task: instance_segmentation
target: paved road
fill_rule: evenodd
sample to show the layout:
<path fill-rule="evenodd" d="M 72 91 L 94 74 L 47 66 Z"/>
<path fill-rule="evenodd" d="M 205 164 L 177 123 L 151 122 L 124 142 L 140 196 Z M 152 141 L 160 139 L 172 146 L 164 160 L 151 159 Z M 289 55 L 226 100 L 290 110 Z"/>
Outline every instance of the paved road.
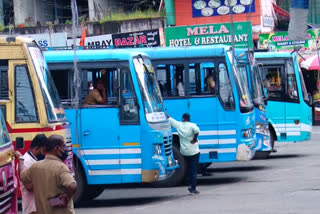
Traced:
<path fill-rule="evenodd" d="M 320 207 L 319 199 L 320 195 L 320 128 L 317 127 L 313 129 L 312 140 L 308 142 L 296 143 L 286 143 L 277 145 L 278 152 L 274 154 L 267 160 L 256 160 L 248 162 L 220 163 L 210 168 L 210 171 L 214 173 L 212 177 L 199 177 L 199 185 L 200 195 L 189 195 L 185 186 L 173 188 L 154 188 L 143 186 L 137 188 L 130 186 L 120 189 L 106 189 L 102 195 L 95 200 L 89 203 L 85 203 L 76 209 L 76 213 L 81 214 L 96 213 L 129 214 L 133 213 L 142 214 L 179 213 L 183 214 L 206 213 L 211 214 L 215 213 L 256 214 L 263 213 L 278 214 L 297 214 L 308 213 L 312 214 L 319 213 Z"/>
<path fill-rule="evenodd" d="M 240 162 L 215 164 L 210 170 L 214 174 L 210 177 L 199 177 L 199 185 L 200 195 L 189 195 L 185 186 L 170 188 L 153 188 L 146 186 L 141 186 L 138 188 L 132 185 L 119 189 L 109 188 L 104 191 L 102 195 L 92 202 L 84 203 L 80 207 L 76 208 L 76 213 L 81 214 L 103 214 L 107 213 L 118 214 L 161 214 L 165 213 L 198 214 L 218 214 L 222 213 L 243 214 L 258 214 L 262 213 L 279 214 L 314 214 L 319 213 L 320 207 L 319 199 L 320 195 L 320 128 L 316 127 L 313 132 L 312 140 L 308 142 L 285 144 L 276 145 L 278 152 L 267 160 L 256 160 L 248 162 Z"/>

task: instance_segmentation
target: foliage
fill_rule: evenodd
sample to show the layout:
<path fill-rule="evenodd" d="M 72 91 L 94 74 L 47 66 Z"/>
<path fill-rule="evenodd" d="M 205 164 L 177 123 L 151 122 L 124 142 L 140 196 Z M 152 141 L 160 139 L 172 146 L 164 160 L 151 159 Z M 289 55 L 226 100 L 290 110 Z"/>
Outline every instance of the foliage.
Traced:
<path fill-rule="evenodd" d="M 65 22 L 66 25 L 71 24 L 73 23 L 71 21 L 67 19 Z"/>
<path fill-rule="evenodd" d="M 164 15 L 164 13 L 158 13 L 157 11 L 150 9 L 144 11 L 138 10 L 134 12 L 128 13 L 121 12 L 113 13 L 112 13 L 108 16 L 104 17 L 104 19 L 100 20 L 100 23 L 103 23 L 109 21 L 115 21 L 130 20 L 135 19 L 152 18 L 163 17 Z"/>

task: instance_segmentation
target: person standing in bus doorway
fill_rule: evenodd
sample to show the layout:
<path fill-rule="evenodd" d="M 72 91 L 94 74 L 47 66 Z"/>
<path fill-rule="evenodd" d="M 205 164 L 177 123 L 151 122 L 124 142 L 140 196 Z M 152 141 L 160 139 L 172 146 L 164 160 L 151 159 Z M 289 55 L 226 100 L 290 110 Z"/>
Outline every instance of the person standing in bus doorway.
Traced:
<path fill-rule="evenodd" d="M 182 118 L 182 122 L 177 121 L 171 117 L 167 114 L 170 123 L 173 127 L 177 129 L 180 141 L 180 151 L 187 163 L 189 180 L 191 186 L 188 189 L 190 193 L 195 194 L 201 193 L 196 189 L 197 181 L 197 175 L 199 162 L 200 150 L 199 151 L 198 136 L 200 131 L 199 127 L 195 124 L 190 122 L 190 116 L 188 113 L 184 113 Z"/>
<path fill-rule="evenodd" d="M 72 197 L 77 189 L 77 185 L 70 171 L 63 161 L 68 157 L 68 151 L 63 137 L 58 135 L 53 135 L 48 138 L 48 142 L 46 148 L 47 154 L 44 160 L 36 163 L 29 168 L 25 169 L 23 156 L 17 151 L 13 153 L 18 160 L 18 174 L 22 183 L 26 186 L 32 185 L 32 187 L 34 194 L 37 213 L 44 214 L 75 214 Z"/>
<path fill-rule="evenodd" d="M 89 93 L 85 99 L 83 105 L 95 105 L 104 104 L 108 104 L 106 95 L 106 91 L 104 86 L 104 82 L 102 79 L 98 79 L 96 84 L 96 88 L 89 92 Z"/>
<path fill-rule="evenodd" d="M 23 159 L 24 157 L 24 164 L 26 169 L 31 167 L 36 162 L 44 159 L 46 150 L 46 146 L 48 141 L 47 137 L 43 134 L 38 134 L 32 141 L 28 152 L 24 154 Z M 32 186 L 24 186 L 21 182 L 20 190 L 21 188 L 22 200 L 22 213 L 25 214 L 34 214 L 36 213 L 36 209 L 34 196 L 33 192 L 28 190 L 32 190 Z"/>

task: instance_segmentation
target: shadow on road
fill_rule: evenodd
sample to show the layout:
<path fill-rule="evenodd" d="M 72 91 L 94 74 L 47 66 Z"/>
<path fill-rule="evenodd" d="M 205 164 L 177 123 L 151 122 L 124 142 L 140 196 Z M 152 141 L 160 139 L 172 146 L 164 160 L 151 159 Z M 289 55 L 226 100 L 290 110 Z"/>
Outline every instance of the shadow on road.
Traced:
<path fill-rule="evenodd" d="M 180 197 L 178 196 L 164 196 L 162 197 L 150 197 L 130 198 L 110 199 L 108 199 L 94 200 L 86 202 L 82 202 L 80 205 L 76 205 L 75 208 L 93 208 L 112 207 L 129 206 L 133 206 L 146 205 L 155 202 L 172 200 Z"/>
<path fill-rule="evenodd" d="M 270 167 L 266 166 L 233 166 L 235 167 L 218 168 L 208 168 L 208 171 L 211 172 L 215 173 L 216 172 L 229 172 L 246 171 L 253 171 L 264 170 Z"/>
<path fill-rule="evenodd" d="M 295 158 L 301 158 L 309 156 L 310 155 L 302 154 L 283 154 L 281 155 L 273 155 L 269 156 L 268 160 L 269 159 L 280 159 Z"/>
<path fill-rule="evenodd" d="M 220 185 L 236 183 L 243 181 L 247 178 L 243 177 L 224 177 L 214 178 L 214 174 L 213 177 L 201 178 L 199 175 L 198 180 L 198 184 L 199 186 L 206 185 Z"/>

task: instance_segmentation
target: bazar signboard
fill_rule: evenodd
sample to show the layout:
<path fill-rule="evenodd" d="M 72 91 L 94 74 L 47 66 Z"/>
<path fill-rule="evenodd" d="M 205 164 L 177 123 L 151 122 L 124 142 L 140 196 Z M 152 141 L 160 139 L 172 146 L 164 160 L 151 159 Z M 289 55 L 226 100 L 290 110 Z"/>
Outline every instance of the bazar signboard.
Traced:
<path fill-rule="evenodd" d="M 128 33 L 113 34 L 112 36 L 113 44 L 115 48 L 139 47 L 146 47 L 144 46 L 151 47 L 156 47 L 160 46 L 160 38 L 159 31 L 158 29 L 156 30 L 149 30 L 136 32 Z"/>
<path fill-rule="evenodd" d="M 288 39 L 288 32 L 279 32 L 268 34 L 261 34 L 259 35 L 259 39 L 258 48 L 261 49 L 269 49 L 273 51 L 291 51 L 297 46 L 302 46 L 302 51 L 316 51 L 317 47 L 316 42 L 318 42 L 319 44 L 320 39 L 319 35 L 318 30 L 308 30 L 308 32 L 306 40 L 299 40 L 293 41 Z"/>
<path fill-rule="evenodd" d="M 165 28 L 166 46 L 174 47 L 183 46 L 215 45 L 217 44 L 232 45 L 231 28 L 231 23 L 220 23 L 218 24 L 213 24 L 197 25 L 187 26 L 171 27 Z M 236 47 L 246 47 L 253 48 L 252 31 L 251 22 L 235 22 L 233 26 L 234 32 L 234 41 Z"/>
<path fill-rule="evenodd" d="M 90 49 L 97 49 L 104 48 L 108 48 L 113 46 L 112 35 L 110 34 L 105 34 L 103 35 L 86 37 L 85 40 L 85 46 Z M 67 46 L 69 47 L 73 47 L 73 39 L 68 39 L 67 42 Z M 80 38 L 77 38 L 76 41 L 76 45 L 79 46 L 80 46 Z"/>
<path fill-rule="evenodd" d="M 195 17 L 207 17 L 214 16 L 227 15 L 230 13 L 230 9 L 233 14 L 241 14 L 246 13 L 255 12 L 255 0 L 192 0 L 192 16 Z"/>

